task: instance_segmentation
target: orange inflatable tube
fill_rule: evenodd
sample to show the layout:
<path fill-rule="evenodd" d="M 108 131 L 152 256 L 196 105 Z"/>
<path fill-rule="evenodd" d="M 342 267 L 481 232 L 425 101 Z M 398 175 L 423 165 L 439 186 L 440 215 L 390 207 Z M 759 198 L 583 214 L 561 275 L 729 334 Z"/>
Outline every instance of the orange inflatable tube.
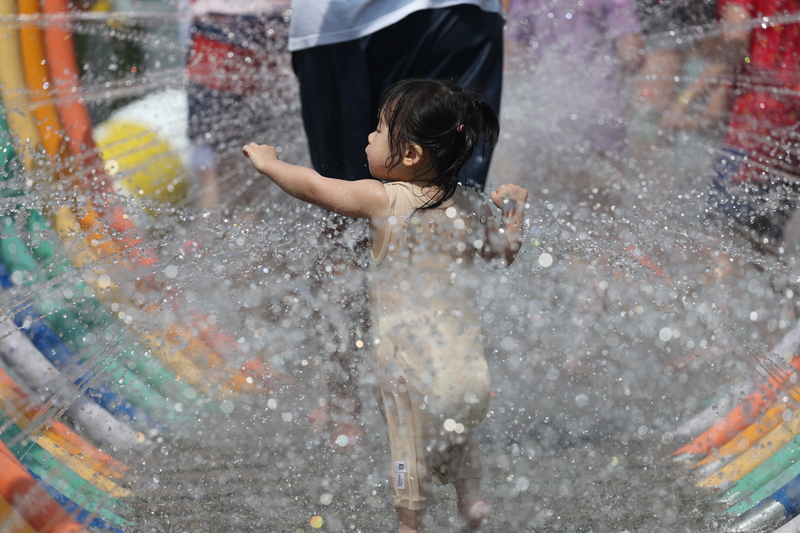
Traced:
<path fill-rule="evenodd" d="M 202 322 L 203 329 L 198 329 L 198 337 L 193 336 L 186 328 L 177 324 L 172 324 L 167 330 L 168 341 L 160 343 L 155 336 L 144 331 L 137 324 L 133 325 L 145 339 L 150 350 L 159 357 L 163 364 L 185 379 L 187 383 L 196 388 L 205 382 L 210 377 L 204 369 L 214 369 L 224 375 L 215 376 L 226 380 L 226 385 L 237 392 L 256 392 L 258 388 L 257 380 L 268 374 L 267 371 L 258 372 L 250 371 L 245 373 L 232 367 L 220 354 L 240 349 L 230 337 L 218 330 L 206 320 Z M 78 237 L 70 248 L 71 259 L 78 267 L 84 267 L 98 260 L 98 255 L 113 257 L 117 252 L 117 245 L 110 240 L 100 241 L 105 236 L 95 231 L 98 223 L 95 212 L 88 210 L 81 212 L 82 218 L 74 217 L 70 209 L 62 206 L 56 221 L 56 228 L 64 243 L 70 237 Z M 109 298 L 116 300 L 109 290 L 113 284 L 105 288 L 96 287 L 99 299 Z M 171 294 L 173 305 L 183 301 L 179 294 Z M 215 344 L 213 349 L 206 341 L 210 340 Z M 90 233 L 83 238 L 84 231 Z"/>
<path fill-rule="evenodd" d="M 756 444 L 738 456 L 732 461 L 724 465 L 720 469 L 697 482 L 697 486 L 709 488 L 723 488 L 742 478 L 751 472 L 797 436 L 800 431 L 800 417 L 792 417 L 777 427 L 768 435 Z"/>
<path fill-rule="evenodd" d="M 709 454 L 701 461 L 694 466 L 694 468 L 699 468 L 717 460 L 724 459 L 735 456 L 745 451 L 780 424 L 783 420 L 783 414 L 787 407 L 787 403 L 777 403 L 771 407 L 757 420 L 716 451 Z"/>
<path fill-rule="evenodd" d="M 79 68 L 77 64 L 71 29 L 66 24 L 52 23 L 45 28 L 45 48 L 59 113 L 66 133 L 69 139 L 69 146 L 78 167 L 84 169 L 88 174 L 82 184 L 88 192 L 95 194 L 106 194 L 117 196 L 112 183 L 106 174 L 93 140 L 91 120 L 80 93 Z M 104 218 L 111 227 L 110 235 L 120 244 L 123 251 L 135 264 L 149 268 L 158 260 L 152 251 L 144 248 L 144 240 L 140 235 L 132 220 L 120 205 L 106 205 L 103 209 Z M 70 0 L 44 0 L 44 12 L 50 15 L 70 12 Z"/>
<path fill-rule="evenodd" d="M 777 398 L 777 393 L 770 386 L 762 385 L 754 392 L 749 395 L 732 410 L 723 417 L 717 420 L 710 428 L 674 453 L 673 455 L 690 454 L 707 454 L 716 448 L 720 448 L 752 423 L 764 410 L 774 404 Z"/>
<path fill-rule="evenodd" d="M 40 141 L 48 154 L 53 158 L 59 154 L 63 145 L 63 132 L 56 107 L 50 102 L 49 75 L 46 63 L 43 41 L 43 35 L 37 20 L 27 21 L 23 19 L 20 23 L 19 32 L 20 45 L 25 78 L 29 91 L 29 98 L 40 134 Z M 39 0 L 18 0 L 18 14 L 33 17 L 39 14 Z"/>
<path fill-rule="evenodd" d="M 86 532 L 87 530 L 77 522 L 55 501 L 46 492 L 15 457 L 2 441 L 0 441 L 0 473 L 0 494 L 27 522 L 32 528 L 41 533 L 71 533 Z"/>

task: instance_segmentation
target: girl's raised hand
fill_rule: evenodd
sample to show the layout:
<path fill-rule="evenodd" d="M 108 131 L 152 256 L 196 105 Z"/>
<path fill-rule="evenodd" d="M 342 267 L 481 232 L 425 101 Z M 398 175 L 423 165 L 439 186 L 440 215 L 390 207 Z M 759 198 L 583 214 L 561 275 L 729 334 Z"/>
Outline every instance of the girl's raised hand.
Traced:
<path fill-rule="evenodd" d="M 260 171 L 263 167 L 263 164 L 274 160 L 278 160 L 278 155 L 276 150 L 273 146 L 267 145 L 260 145 L 256 143 L 249 143 L 243 147 L 242 151 L 244 156 L 249 158 L 256 169 Z"/>
<path fill-rule="evenodd" d="M 508 207 L 505 200 L 509 200 L 514 201 L 523 206 L 524 206 L 528 196 L 528 191 L 520 186 L 512 184 L 505 184 L 496 188 L 490 195 L 491 200 L 498 208 L 503 209 L 504 205 Z"/>
<path fill-rule="evenodd" d="M 481 255 L 486 259 L 501 257 L 505 258 L 506 265 L 510 265 L 514 260 L 522 242 L 523 220 L 525 207 L 528 195 L 528 191 L 520 186 L 512 184 L 504 184 L 492 191 L 490 197 L 493 203 L 501 210 L 500 226 L 492 225 L 488 234 L 488 238 L 481 251 Z"/>

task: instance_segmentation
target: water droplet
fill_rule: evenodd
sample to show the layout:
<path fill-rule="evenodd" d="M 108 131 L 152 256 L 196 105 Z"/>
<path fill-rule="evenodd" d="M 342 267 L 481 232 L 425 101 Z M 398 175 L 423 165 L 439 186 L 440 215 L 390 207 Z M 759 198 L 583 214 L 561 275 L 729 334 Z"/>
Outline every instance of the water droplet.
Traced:
<path fill-rule="evenodd" d="M 228 414 L 232 413 L 234 409 L 234 405 L 232 401 L 226 399 L 221 402 L 220 403 L 220 409 L 223 413 Z"/>

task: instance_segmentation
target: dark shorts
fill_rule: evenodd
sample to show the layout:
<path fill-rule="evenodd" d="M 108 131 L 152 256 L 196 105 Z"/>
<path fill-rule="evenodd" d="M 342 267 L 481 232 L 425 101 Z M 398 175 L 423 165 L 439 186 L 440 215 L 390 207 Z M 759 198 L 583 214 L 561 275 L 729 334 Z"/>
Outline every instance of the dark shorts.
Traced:
<path fill-rule="evenodd" d="M 485 12 L 476 6 L 461 5 L 453 7 L 418 11 L 389 27 L 359 39 L 297 51 L 292 54 L 293 67 L 299 79 L 303 119 L 309 142 L 312 162 L 317 171 L 328 177 L 351 180 L 370 178 L 364 151 L 368 135 L 376 128 L 378 102 L 384 90 L 394 82 L 409 78 L 434 78 L 451 79 L 464 88 L 473 91 L 478 98 L 489 103 L 499 112 L 503 64 L 503 20 L 500 15 Z M 478 150 L 462 172 L 461 181 L 481 189 L 485 183 L 491 154 Z"/>
<path fill-rule="evenodd" d="M 787 86 L 753 91 L 742 90 L 734 102 L 724 139 L 722 155 L 718 159 L 712 174 L 710 200 L 710 212 L 725 221 L 729 226 L 746 232 L 761 244 L 778 244 L 782 240 L 785 226 L 797 206 L 800 189 L 800 129 L 798 122 L 800 103 Z"/>
<path fill-rule="evenodd" d="M 716 160 L 711 178 L 711 185 L 709 190 L 707 215 L 713 219 L 747 236 L 757 243 L 775 246 L 780 244 L 784 236 L 784 230 L 798 204 L 798 181 L 793 177 L 774 174 L 767 180 L 753 181 L 738 181 L 737 177 L 747 172 L 747 167 L 751 165 L 747 152 L 733 148 L 725 148 Z"/>
<path fill-rule="evenodd" d="M 660 0 L 636 0 L 637 15 L 640 21 L 642 33 L 648 35 L 666 33 L 671 31 L 680 34 L 690 33 L 692 29 L 712 25 L 716 19 L 717 7 L 717 0 L 666 1 Z"/>

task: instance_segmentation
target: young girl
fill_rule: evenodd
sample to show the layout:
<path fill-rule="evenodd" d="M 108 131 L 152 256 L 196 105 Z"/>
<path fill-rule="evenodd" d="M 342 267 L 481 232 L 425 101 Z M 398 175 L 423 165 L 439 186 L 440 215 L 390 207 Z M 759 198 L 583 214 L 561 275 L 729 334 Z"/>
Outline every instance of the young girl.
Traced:
<path fill-rule="evenodd" d="M 423 512 L 431 502 L 431 476 L 456 486 L 459 512 L 467 529 L 472 531 L 488 520 L 489 509 L 479 493 L 482 461 L 473 430 L 487 414 L 490 380 L 482 344 L 477 296 L 480 280 L 472 262 L 476 254 L 511 264 L 520 246 L 526 190 L 514 185 L 503 185 L 491 193 L 492 202 L 503 211 L 499 222 L 488 203 L 477 193 L 457 183 L 457 176 L 482 137 L 493 149 L 499 128 L 495 112 L 452 83 L 427 79 L 400 81 L 387 89 L 380 103 L 378 128 L 369 136 L 366 151 L 370 172 L 376 179 L 350 182 L 326 178 L 312 170 L 279 161 L 274 147 L 251 143 L 242 150 L 256 168 L 292 196 L 346 216 L 369 219 L 373 263 L 370 273 L 370 302 L 377 359 L 375 389 L 388 429 L 392 461 L 392 491 L 401 532 L 422 531 Z"/>

